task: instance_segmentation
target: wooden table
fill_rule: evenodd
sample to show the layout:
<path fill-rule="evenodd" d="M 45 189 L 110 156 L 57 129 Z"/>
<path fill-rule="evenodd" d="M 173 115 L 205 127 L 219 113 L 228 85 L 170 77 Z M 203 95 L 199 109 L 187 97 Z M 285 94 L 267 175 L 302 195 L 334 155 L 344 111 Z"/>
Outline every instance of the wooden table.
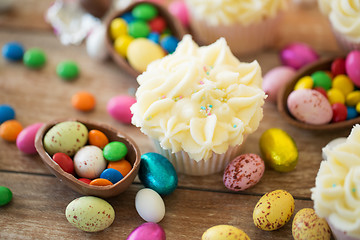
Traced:
<path fill-rule="evenodd" d="M 21 63 L 10 63 L 0 58 L 0 104 L 6 103 L 12 105 L 16 111 L 16 118 L 25 126 L 38 122 L 44 122 L 59 118 L 70 117 L 78 117 L 106 123 L 126 132 L 137 142 L 142 153 L 155 151 L 149 140 L 134 126 L 121 124 L 110 117 L 106 111 L 106 103 L 114 96 L 134 92 L 138 85 L 135 79 L 124 72 L 110 60 L 103 63 L 96 62 L 88 57 L 84 46 L 62 46 L 48 25 L 43 19 L 44 13 L 52 1 L 16 0 L 11 11 L 0 14 L 0 46 L 12 40 L 20 41 L 26 48 L 41 47 L 47 54 L 47 62 L 45 67 L 39 70 L 30 70 Z M 348 136 L 350 129 L 334 132 L 317 133 L 296 128 L 286 123 L 280 116 L 274 104 L 266 103 L 264 107 L 264 117 L 258 130 L 248 138 L 244 146 L 244 152 L 260 154 L 258 143 L 261 134 L 269 128 L 276 127 L 283 129 L 295 139 L 299 152 L 299 163 L 294 171 L 287 173 L 280 173 L 267 168 L 261 181 L 254 187 L 243 192 L 232 192 L 226 189 L 222 182 L 222 173 L 204 177 L 192 177 L 179 174 L 179 184 L 174 193 L 163 198 L 166 206 L 166 216 L 160 223 L 164 229 L 169 240 L 200 239 L 203 232 L 214 225 L 227 224 L 243 229 L 253 239 L 291 239 L 291 227 L 292 219 L 282 228 L 276 231 L 268 232 L 257 229 L 252 220 L 252 212 L 256 203 L 264 193 L 278 189 L 285 189 L 295 197 L 295 213 L 302 208 L 313 206 L 310 189 L 314 186 L 314 182 L 321 159 L 321 149 L 333 138 Z M 135 193 L 144 186 L 137 179 L 127 191 L 119 196 L 107 199 L 116 211 L 115 221 L 108 229 L 97 233 L 85 233 L 73 227 L 67 222 L 64 212 L 67 205 L 74 199 L 81 196 L 64 185 L 48 171 L 37 154 L 32 156 L 22 154 L 14 144 L 0 139 L 0 186 L 6 186 L 12 190 L 13 196 L 11 203 L 0 208 L 0 239 L 125 239 L 132 230 L 144 222 L 137 213 L 134 204 Z M 257 59 L 262 67 L 263 73 L 280 64 L 278 58 L 278 49 L 290 42 L 301 41 L 310 44 L 323 55 L 336 54 L 338 50 L 327 20 L 318 12 L 317 8 L 303 9 L 293 7 L 285 14 L 283 23 L 279 27 L 279 39 L 273 49 L 239 59 L 244 62 Z M 74 110 L 70 103 L 71 96 L 79 90 L 85 90 L 95 94 L 97 102 L 96 109 L 88 114 Z M 55 70 L 57 63 L 70 59 L 80 64 L 81 77 L 73 82 L 64 82 L 56 76 Z"/>

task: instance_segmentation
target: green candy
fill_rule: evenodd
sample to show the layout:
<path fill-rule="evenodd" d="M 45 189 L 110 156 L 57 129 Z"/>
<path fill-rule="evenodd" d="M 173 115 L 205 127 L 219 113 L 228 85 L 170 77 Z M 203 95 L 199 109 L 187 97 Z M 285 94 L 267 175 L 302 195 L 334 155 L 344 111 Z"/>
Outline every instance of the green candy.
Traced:
<path fill-rule="evenodd" d="M 150 31 L 150 28 L 146 22 L 139 20 L 138 20 L 129 24 L 128 29 L 129 36 L 130 35 L 135 38 L 145 38 L 149 35 Z"/>
<path fill-rule="evenodd" d="M 312 78 L 314 83 L 313 87 L 321 87 L 326 90 L 328 90 L 330 89 L 332 85 L 332 81 L 330 77 L 323 71 L 317 71 L 311 75 Z"/>
<path fill-rule="evenodd" d="M 111 161 L 116 161 L 120 160 L 125 157 L 128 151 L 128 150 L 125 144 L 121 142 L 115 141 L 113 142 L 111 142 L 106 145 L 103 150 L 103 155 L 106 160 Z"/>
<path fill-rule="evenodd" d="M 154 18 L 158 15 L 158 11 L 156 7 L 154 5 L 147 3 L 141 3 L 143 4 L 138 4 L 137 6 L 133 8 L 132 13 L 133 16 L 137 19 L 148 21 Z"/>
<path fill-rule="evenodd" d="M 9 203 L 12 199 L 12 193 L 10 189 L 6 187 L 2 186 L 0 186 L 0 206 L 3 206 Z"/>
<path fill-rule="evenodd" d="M 23 57 L 23 61 L 26 66 L 30 68 L 36 69 L 40 68 L 45 65 L 46 60 L 46 56 L 43 50 L 42 50 L 38 48 L 32 48 L 28 50 L 27 50 L 24 55 Z"/>
<path fill-rule="evenodd" d="M 71 61 L 63 61 L 57 65 L 56 72 L 59 77 L 65 80 L 72 80 L 78 77 L 79 73 L 79 69 L 77 64 L 75 62 Z"/>

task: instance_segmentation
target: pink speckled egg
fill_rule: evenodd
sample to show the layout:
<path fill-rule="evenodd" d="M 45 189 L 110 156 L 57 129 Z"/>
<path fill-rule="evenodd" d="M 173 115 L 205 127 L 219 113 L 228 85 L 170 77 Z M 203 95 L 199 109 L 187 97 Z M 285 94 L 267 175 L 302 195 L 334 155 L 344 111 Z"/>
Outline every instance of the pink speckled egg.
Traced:
<path fill-rule="evenodd" d="M 274 68 L 265 74 L 263 78 L 263 82 L 262 87 L 265 92 L 268 96 L 266 100 L 272 102 L 276 103 L 277 99 L 277 95 L 280 88 L 287 84 L 292 79 L 296 72 L 293 68 L 285 66 L 279 66 Z"/>
<path fill-rule="evenodd" d="M 319 92 L 315 90 L 309 89 L 300 89 L 302 90 L 297 90 L 290 93 L 287 100 L 287 106 L 290 112 L 297 120 L 310 124 L 315 124 L 317 125 L 329 123 L 332 120 L 333 112 L 330 104 L 326 97 Z"/>
<path fill-rule="evenodd" d="M 107 110 L 110 115 L 111 116 L 118 121 L 126 124 L 130 124 L 131 122 L 132 114 L 130 110 L 130 108 L 136 101 L 135 97 L 124 95 L 120 95 L 114 97 L 110 99 L 107 105 Z"/>
<path fill-rule="evenodd" d="M 224 185 L 229 189 L 235 191 L 240 191 L 245 190 L 253 186 L 258 183 L 263 175 L 265 168 L 264 162 L 261 157 L 255 154 L 244 154 L 237 157 L 229 163 L 224 172 L 223 179 Z"/>

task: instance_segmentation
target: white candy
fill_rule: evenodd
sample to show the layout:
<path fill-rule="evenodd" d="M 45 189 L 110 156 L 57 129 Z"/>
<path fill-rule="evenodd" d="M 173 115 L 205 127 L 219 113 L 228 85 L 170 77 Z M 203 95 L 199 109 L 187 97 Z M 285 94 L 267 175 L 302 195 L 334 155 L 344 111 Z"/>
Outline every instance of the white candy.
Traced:
<path fill-rule="evenodd" d="M 94 59 L 99 61 L 103 61 L 107 59 L 108 55 L 108 52 L 106 46 L 106 30 L 105 26 L 101 25 L 97 26 L 99 27 L 94 28 L 90 35 L 88 37 L 86 41 L 86 49 L 89 56 Z"/>
<path fill-rule="evenodd" d="M 149 188 L 145 188 L 138 191 L 138 192 L 135 199 L 135 206 L 138 213 L 145 221 L 150 222 L 158 223 L 162 220 L 165 214 L 165 205 L 160 195 L 155 191 Z"/>

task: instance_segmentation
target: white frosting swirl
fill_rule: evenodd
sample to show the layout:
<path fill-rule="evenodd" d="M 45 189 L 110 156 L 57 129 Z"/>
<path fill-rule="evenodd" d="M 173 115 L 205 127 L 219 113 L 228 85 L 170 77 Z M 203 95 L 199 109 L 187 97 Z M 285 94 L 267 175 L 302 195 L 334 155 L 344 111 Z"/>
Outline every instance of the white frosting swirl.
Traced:
<path fill-rule="evenodd" d="M 136 93 L 137 102 L 130 108 L 133 114 L 132 123 L 141 128 L 142 132 L 159 141 L 162 147 L 176 152 L 183 150 L 188 153 L 191 158 L 198 161 L 210 158 L 213 152 L 220 154 L 226 152 L 229 146 L 235 146 L 241 144 L 245 135 L 249 134 L 256 130 L 263 115 L 262 106 L 264 104 L 265 94 L 261 87 L 262 82 L 260 65 L 255 61 L 251 63 L 242 63 L 234 57 L 223 38 L 208 46 L 200 47 L 193 42 L 190 35 L 186 35 L 180 43 L 174 53 L 151 63 L 145 72 L 136 79 L 140 85 Z"/>
<path fill-rule="evenodd" d="M 246 25 L 253 23 L 259 22 L 266 18 L 271 18 L 276 16 L 278 12 L 285 9 L 288 4 L 288 0 L 241 0 L 243 1 L 235 0 L 186 0 L 187 5 L 190 12 L 193 17 L 201 20 L 205 20 L 209 25 L 217 25 L 222 24 L 227 25 L 235 23 L 240 23 Z"/>
<path fill-rule="evenodd" d="M 323 14 L 327 16 L 331 11 L 331 3 L 335 0 L 318 0 L 318 6 L 320 10 Z"/>
<path fill-rule="evenodd" d="M 316 178 L 316 184 L 315 188 L 311 189 L 314 202 L 314 207 L 317 214 L 321 217 L 330 219 L 328 220 L 340 230 L 346 232 L 349 236 L 360 237 L 360 125 L 355 125 L 351 133 L 345 142 L 336 146 L 332 149 L 325 147 L 323 150 L 327 156 L 327 161 L 323 160 Z"/>

